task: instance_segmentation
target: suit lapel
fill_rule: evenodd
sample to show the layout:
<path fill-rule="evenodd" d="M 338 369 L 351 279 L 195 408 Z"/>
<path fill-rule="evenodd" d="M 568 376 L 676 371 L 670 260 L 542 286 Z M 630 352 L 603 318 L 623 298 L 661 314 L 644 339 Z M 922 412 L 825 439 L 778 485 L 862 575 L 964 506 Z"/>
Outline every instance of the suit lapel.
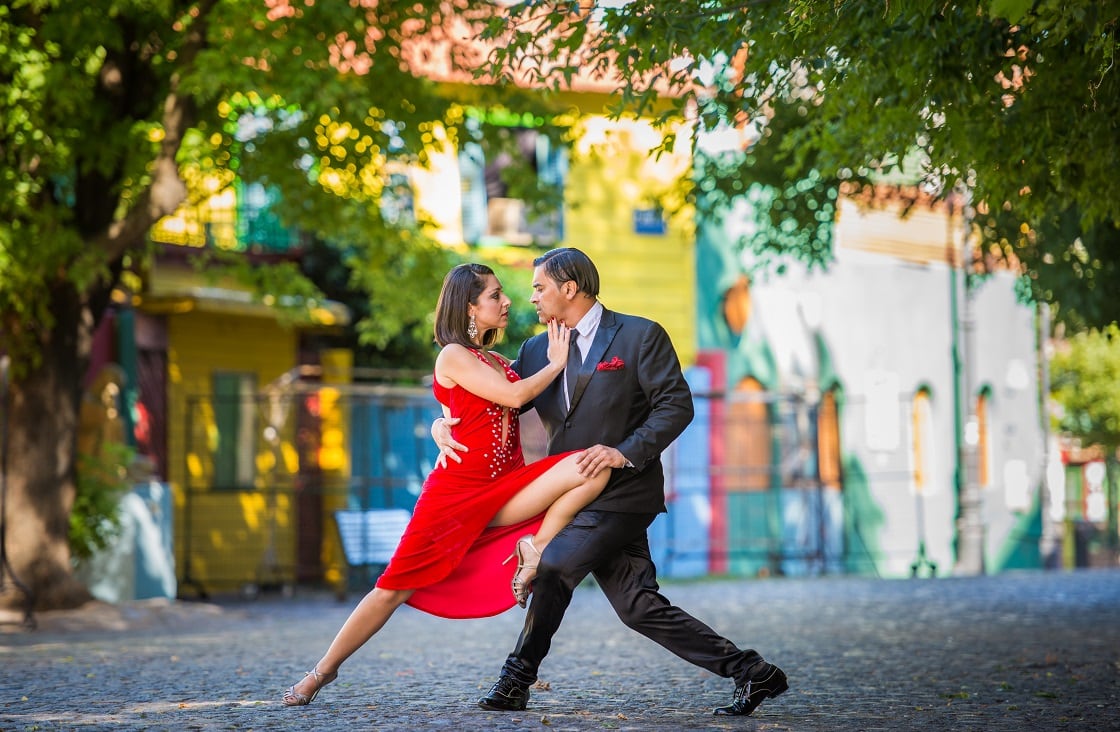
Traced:
<path fill-rule="evenodd" d="M 596 371 L 597 366 L 601 361 L 619 329 L 621 324 L 612 312 L 604 309 L 595 338 L 587 354 L 585 354 L 575 387 L 574 394 L 570 395 L 570 402 L 569 413 L 574 409 L 582 397 L 588 383 Z"/>

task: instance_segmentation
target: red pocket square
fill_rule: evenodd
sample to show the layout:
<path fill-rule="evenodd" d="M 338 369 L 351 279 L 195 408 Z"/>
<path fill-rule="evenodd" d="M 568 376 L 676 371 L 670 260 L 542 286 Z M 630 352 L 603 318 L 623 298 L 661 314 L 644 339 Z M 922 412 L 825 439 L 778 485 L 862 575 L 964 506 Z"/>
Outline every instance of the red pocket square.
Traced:
<path fill-rule="evenodd" d="M 616 356 L 609 361 L 604 361 L 597 364 L 596 371 L 607 371 L 620 370 L 624 368 L 625 364 L 623 360 Z"/>

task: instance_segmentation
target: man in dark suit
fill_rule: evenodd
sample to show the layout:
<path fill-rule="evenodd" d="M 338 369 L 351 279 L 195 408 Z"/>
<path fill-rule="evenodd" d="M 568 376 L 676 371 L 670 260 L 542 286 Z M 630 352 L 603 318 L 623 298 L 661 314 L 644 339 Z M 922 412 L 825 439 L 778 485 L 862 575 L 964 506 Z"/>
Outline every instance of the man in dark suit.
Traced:
<path fill-rule="evenodd" d="M 580 470 L 590 476 L 605 468 L 614 469 L 608 485 L 545 549 L 532 584 L 533 597 L 520 638 L 504 665 L 498 680 L 478 704 L 488 710 L 517 711 L 526 709 L 529 693 L 577 585 L 591 572 L 624 623 L 684 659 L 737 683 L 732 703 L 716 709 L 715 714 L 748 715 L 764 700 L 788 689 L 785 674 L 753 650 L 743 650 L 660 595 L 646 531 L 658 514 L 665 511 L 662 453 L 693 419 L 693 400 L 668 334 L 656 321 L 606 310 L 598 300 L 599 278 L 593 262 L 579 249 L 560 247 L 534 260 L 532 301 L 543 323 L 556 318 L 569 326 L 580 353 L 571 353 L 564 376 L 557 379 L 532 402 L 547 432 L 549 454 L 581 449 Z M 514 367 L 522 375 L 535 373 L 547 363 L 547 340 L 539 334 L 523 343 Z M 461 448 L 438 422 L 432 431 L 444 457 Z"/>

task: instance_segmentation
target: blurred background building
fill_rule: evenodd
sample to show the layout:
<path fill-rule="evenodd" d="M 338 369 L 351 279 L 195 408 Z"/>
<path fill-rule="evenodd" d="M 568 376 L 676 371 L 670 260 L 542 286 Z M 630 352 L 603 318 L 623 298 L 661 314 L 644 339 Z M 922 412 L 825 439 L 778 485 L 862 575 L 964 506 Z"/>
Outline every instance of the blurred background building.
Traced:
<path fill-rule="evenodd" d="M 1034 306 L 1017 300 L 1011 272 L 970 278 L 965 203 L 918 199 L 904 210 L 896 186 L 885 185 L 873 198 L 841 198 L 833 226 L 835 260 L 824 269 L 744 255 L 740 239 L 764 226 L 765 202 L 745 194 L 716 215 L 681 203 L 680 186 L 695 176 L 696 146 L 684 129 L 668 153 L 652 155 L 665 134 L 643 119 L 612 119 L 604 110 L 607 88 L 577 79 L 565 100 L 571 110 L 572 146 L 553 146 L 542 118 L 507 110 L 472 110 L 479 124 L 506 128 L 540 180 L 563 188 L 563 203 L 538 217 L 502 186 L 502 165 L 472 142 L 433 151 L 427 167 L 400 170 L 382 205 L 429 222 L 438 241 L 466 257 L 528 271 L 535 256 L 557 245 L 586 250 L 600 268 L 605 306 L 658 320 L 669 330 L 695 393 L 698 417 L 668 453 L 667 513 L 652 529 L 654 559 L 669 578 L 714 574 L 757 576 L 857 573 L 890 577 L 983 572 L 1089 562 L 1088 554 L 1054 543 L 1056 527 L 1077 516 L 1115 527 L 1114 502 L 1092 500 L 1104 479 L 1068 487 L 1044 417 L 1044 324 Z M 299 261 L 307 249 L 304 235 L 277 226 L 267 189 L 233 185 L 161 222 L 152 233 L 156 263 L 102 326 L 89 384 L 106 368 L 124 370 L 115 419 L 152 466 L 151 482 L 167 488 L 169 510 L 160 511 L 175 591 L 182 594 L 294 588 L 302 584 L 368 587 L 373 574 L 346 567 L 333 515 L 337 509 L 411 508 L 435 456 L 428 426 L 439 411 L 428 386 L 411 374 L 365 373 L 331 339 L 351 322 L 346 308 L 331 302 L 294 321 L 276 304 L 259 304 L 233 283 L 213 282 L 185 264 L 185 249 L 210 248 L 236 253 L 248 262 Z M 526 451 L 542 451 L 540 428 L 525 416 Z M 515 308 L 528 309 L 528 294 L 507 283 Z"/>

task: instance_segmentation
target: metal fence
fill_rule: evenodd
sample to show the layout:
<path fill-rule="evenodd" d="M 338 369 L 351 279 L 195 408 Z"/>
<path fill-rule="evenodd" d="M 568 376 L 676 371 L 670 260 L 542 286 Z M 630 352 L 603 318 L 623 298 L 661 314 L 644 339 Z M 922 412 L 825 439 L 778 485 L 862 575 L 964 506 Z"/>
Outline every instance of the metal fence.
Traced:
<path fill-rule="evenodd" d="M 299 384 L 269 393 L 190 397 L 187 401 L 183 454 L 182 513 L 177 519 L 176 540 L 181 585 L 199 594 L 237 588 L 249 592 L 275 588 L 287 591 L 299 583 L 341 583 L 343 567 L 333 515 L 334 510 L 398 507 L 412 509 L 424 478 L 433 466 L 436 451 L 428 432 L 439 408 L 427 389 L 352 385 L 333 387 Z"/>
<path fill-rule="evenodd" d="M 663 576 L 697 576 L 709 573 L 752 576 L 851 572 L 851 530 L 845 523 L 837 444 L 831 458 L 828 424 L 822 434 L 822 402 L 797 396 L 758 392 L 726 394 L 695 392 L 696 419 L 666 454 L 668 514 L 659 518 L 651 532 L 651 549 Z"/>
<path fill-rule="evenodd" d="M 195 396 L 188 399 L 182 451 L 181 509 L 175 520 L 181 590 L 198 593 L 239 588 L 251 592 L 274 588 L 286 590 L 303 583 L 346 584 L 347 576 L 332 515 L 338 509 L 412 508 L 437 455 L 429 430 L 440 409 L 428 389 L 356 385 L 330 386 L 301 383 L 264 393 Z M 666 577 L 722 573 L 741 575 L 834 573 L 853 570 L 852 528 L 845 524 L 839 476 L 822 475 L 819 457 L 819 403 L 775 395 L 733 396 L 696 393 L 697 418 L 665 455 L 667 512 L 651 528 L 651 551 Z M 522 442 L 529 461 L 544 454 L 544 431 L 531 413 L 522 419 Z"/>

